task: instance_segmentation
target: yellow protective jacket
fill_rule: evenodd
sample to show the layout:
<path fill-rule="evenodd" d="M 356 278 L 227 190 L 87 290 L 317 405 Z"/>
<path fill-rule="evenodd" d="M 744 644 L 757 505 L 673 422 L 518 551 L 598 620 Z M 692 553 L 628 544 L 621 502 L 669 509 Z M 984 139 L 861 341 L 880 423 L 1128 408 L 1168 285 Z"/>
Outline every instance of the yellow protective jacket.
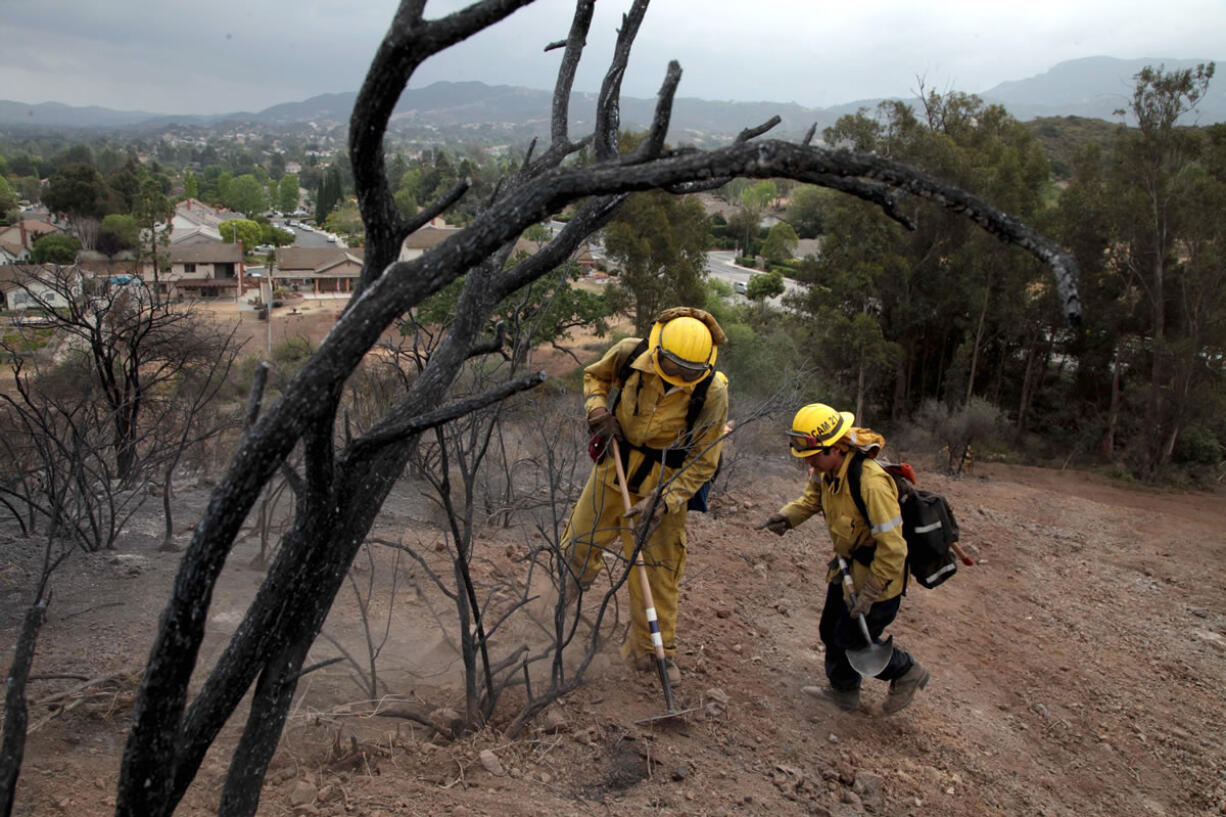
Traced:
<path fill-rule="evenodd" d="M 682 445 L 686 430 L 685 420 L 694 386 L 672 386 L 657 375 L 650 362 L 649 352 L 644 352 L 633 361 L 631 373 L 623 385 L 615 414 L 627 441 L 633 446 L 643 446 L 657 449 L 676 448 Z M 684 512 L 689 499 L 715 474 L 723 442 L 714 442 L 723 434 L 728 408 L 727 387 L 718 377 L 709 386 L 703 408 L 693 424 L 693 443 L 680 468 L 664 467 L 662 477 L 659 464 L 649 472 L 640 485 L 640 493 L 646 494 L 661 480 L 665 482 L 681 471 L 662 496 L 669 514 Z M 596 407 L 608 407 L 608 398 L 623 365 L 640 342 L 639 338 L 626 338 L 611 347 L 601 359 L 584 370 L 585 411 L 589 416 Z M 637 471 L 645 455 L 631 447 L 626 471 L 628 479 Z"/>
<path fill-rule="evenodd" d="M 860 483 L 863 502 L 873 522 L 864 519 L 851 495 L 846 473 L 855 451 L 851 450 L 836 474 L 816 474 L 808 481 L 802 495 L 779 510 L 794 528 L 816 513 L 823 511 L 836 554 L 846 559 L 856 588 L 863 587 L 870 569 L 886 588 L 878 600 L 890 599 L 902 593 L 905 583 L 907 548 L 902 532 L 902 522 L 896 485 L 892 477 L 871 457 L 864 457 Z M 854 552 L 861 548 L 874 546 L 876 551 L 869 565 L 856 560 Z M 827 573 L 827 582 L 834 580 L 839 572 L 836 565 Z"/>

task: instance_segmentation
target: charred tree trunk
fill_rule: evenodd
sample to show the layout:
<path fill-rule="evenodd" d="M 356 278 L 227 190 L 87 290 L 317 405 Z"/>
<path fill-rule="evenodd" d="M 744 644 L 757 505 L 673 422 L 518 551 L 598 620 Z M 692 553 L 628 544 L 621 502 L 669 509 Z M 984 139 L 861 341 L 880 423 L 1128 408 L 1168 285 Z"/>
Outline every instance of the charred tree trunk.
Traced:
<path fill-rule="evenodd" d="M 14 657 L 5 680 L 6 692 L 5 700 L 3 736 L 0 742 L 0 816 L 7 817 L 12 813 L 16 785 L 23 758 L 28 717 L 25 689 L 34 657 L 38 634 L 45 619 L 46 609 L 45 601 L 30 606 L 27 610 L 17 642 Z"/>

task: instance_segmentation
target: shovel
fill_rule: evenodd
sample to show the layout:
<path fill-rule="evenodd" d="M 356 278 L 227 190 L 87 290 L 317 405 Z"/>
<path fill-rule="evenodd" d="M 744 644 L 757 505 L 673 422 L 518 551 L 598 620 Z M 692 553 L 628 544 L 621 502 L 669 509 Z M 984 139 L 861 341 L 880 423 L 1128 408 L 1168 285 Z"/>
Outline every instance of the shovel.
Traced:
<path fill-rule="evenodd" d="M 638 580 L 643 594 L 644 604 L 655 655 L 658 675 L 662 685 L 667 709 L 664 713 L 635 721 L 636 724 L 673 719 L 693 711 L 696 708 L 678 709 L 674 701 L 671 685 L 667 673 L 667 660 L 649 583 L 645 562 L 640 547 L 635 558 L 635 566 Z M 617 440 L 614 436 L 611 440 L 611 452 L 615 463 L 619 486 L 622 495 L 624 510 L 628 512 L 632 506 L 627 486 Z M 634 552 L 634 543 L 630 527 L 622 526 L 621 531 L 626 547 L 630 552 Z"/>
<path fill-rule="evenodd" d="M 884 642 L 875 642 L 869 632 L 865 616 L 861 613 L 857 618 L 867 646 L 860 649 L 847 649 L 846 654 L 851 665 L 862 677 L 874 677 L 884 670 L 888 665 L 893 654 L 892 635 Z M 843 557 L 839 556 L 837 560 L 843 582 L 853 606 L 856 600 L 854 584 L 850 575 L 847 564 Z"/>

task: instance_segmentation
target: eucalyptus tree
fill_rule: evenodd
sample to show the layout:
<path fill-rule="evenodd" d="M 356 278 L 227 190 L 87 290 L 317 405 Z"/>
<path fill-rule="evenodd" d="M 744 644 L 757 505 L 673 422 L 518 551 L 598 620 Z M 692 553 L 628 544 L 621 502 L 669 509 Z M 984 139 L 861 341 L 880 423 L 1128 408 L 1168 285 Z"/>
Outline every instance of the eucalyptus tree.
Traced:
<path fill-rule="evenodd" d="M 711 241 L 710 224 L 701 205 L 692 197 L 677 197 L 663 191 L 632 194 L 605 230 L 605 251 L 620 269 L 617 286 L 629 302 L 636 333 L 645 338 L 657 314 L 665 307 L 674 304 L 702 305 L 706 296 L 702 284 L 706 263 L 706 253 Z"/>
<path fill-rule="evenodd" d="M 1002 248 L 954 211 L 913 200 L 900 204 L 911 230 L 881 210 L 852 199 L 827 195 L 822 198 L 823 241 L 820 256 L 802 265 L 795 276 L 810 287 L 794 304 L 819 319 L 812 323 L 822 361 L 834 362 L 849 393 L 855 391 L 857 404 L 867 399 L 888 406 L 891 416 L 900 419 L 928 397 L 964 404 L 973 393 L 989 393 L 998 401 L 1018 348 L 1026 342 L 1024 312 L 1038 312 L 1045 330 L 1061 317 L 1048 309 L 1041 267 L 1031 257 Z M 920 113 L 899 102 L 885 103 L 874 112 L 844 117 L 825 133 L 826 142 L 913 163 L 935 175 L 953 180 L 1013 213 L 1034 219 L 1039 213 L 1050 172 L 1038 145 L 1025 128 L 998 106 L 990 106 L 973 96 L 957 93 L 925 95 Z"/>
<path fill-rule="evenodd" d="M 665 149 L 665 137 L 682 70 L 675 62 L 667 66 L 648 136 L 629 154 L 618 151 L 620 85 L 648 2 L 635 0 L 625 14 L 598 98 L 593 134 L 572 140 L 568 112 L 571 89 L 592 19 L 595 0 L 578 0 L 565 38 L 546 47 L 562 51 L 554 94 L 549 142 L 538 152 L 535 146 L 485 199 L 467 226 L 412 261 L 398 260 L 406 236 L 461 200 L 469 187 L 463 179 L 412 217 L 400 215 L 385 167 L 384 137 L 399 96 L 422 62 L 507 17 L 530 0 L 482 0 L 441 18 L 425 19 L 425 0 L 401 1 L 358 94 L 351 117 L 348 150 L 368 242 L 356 291 L 329 335 L 240 441 L 186 550 L 142 679 L 118 784 L 118 815 L 167 815 L 179 802 L 220 730 L 242 704 L 250 703 L 219 802 L 222 815 L 252 814 L 307 657 L 345 575 L 422 432 L 543 382 L 543 372 L 517 376 L 469 398 L 448 400 L 466 360 L 501 348 L 484 330 L 502 299 L 551 272 L 614 215 L 628 193 L 660 189 L 675 194 L 715 188 L 738 176 L 766 179 L 783 177 L 836 189 L 870 201 L 901 218 L 900 192 L 935 201 L 970 218 L 1002 239 L 1019 245 L 1051 265 L 1069 318 L 1080 315 L 1075 264 L 1064 251 L 1019 221 L 953 186 L 881 156 L 826 149 L 803 142 L 757 139 L 780 120 L 744 130 L 732 145 L 715 150 Z M 297 496 L 294 519 L 243 621 L 191 700 L 188 695 L 209 615 L 209 601 L 242 523 L 268 481 L 285 470 L 288 457 L 299 447 L 303 465 L 291 478 Z M 386 329 L 413 307 L 463 275 L 464 282 L 450 331 L 387 411 L 364 427 L 339 428 L 346 381 Z M 505 264 L 523 230 L 573 204 L 576 209 L 564 228 L 537 253 L 517 263 Z M 577 166 L 565 161 L 590 143 L 593 161 Z M 483 628 L 479 610 L 473 609 L 469 625 Z"/>
<path fill-rule="evenodd" d="M 1191 182 L 1185 172 L 1195 159 L 1199 148 L 1195 134 L 1176 125 L 1180 117 L 1193 109 L 1204 96 L 1215 71 L 1215 63 L 1169 72 L 1148 65 L 1135 76 L 1136 83 L 1127 111 L 1137 121 L 1136 131 L 1123 131 L 1116 145 L 1116 201 L 1125 206 L 1118 224 L 1120 240 L 1117 266 L 1143 294 L 1148 304 L 1149 383 L 1145 410 L 1148 450 L 1142 470 L 1151 479 L 1172 454 L 1180 430 L 1178 390 L 1171 387 L 1178 342 L 1170 337 L 1169 307 L 1173 280 L 1179 273 L 1180 262 L 1175 251 L 1185 225 L 1207 203 L 1194 194 L 1202 187 Z"/>

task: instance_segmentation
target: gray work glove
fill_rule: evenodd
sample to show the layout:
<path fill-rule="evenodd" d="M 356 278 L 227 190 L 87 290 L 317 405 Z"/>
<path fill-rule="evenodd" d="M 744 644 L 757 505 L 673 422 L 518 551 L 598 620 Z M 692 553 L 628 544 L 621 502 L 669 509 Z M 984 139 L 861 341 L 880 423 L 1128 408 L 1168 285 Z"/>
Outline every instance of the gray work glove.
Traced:
<path fill-rule="evenodd" d="M 757 530 L 766 529 L 782 537 L 785 532 L 791 528 L 791 524 L 785 516 L 779 513 L 775 513 L 770 516 L 764 522 L 757 526 Z"/>
<path fill-rule="evenodd" d="M 634 526 L 636 537 L 641 536 L 646 540 L 660 523 L 666 511 L 666 505 L 662 498 L 658 500 L 653 513 L 648 516 L 647 511 L 653 501 L 653 496 L 649 495 L 635 504 L 622 515 Z"/>
<path fill-rule="evenodd" d="M 872 605 L 879 599 L 886 586 L 875 574 L 870 573 L 864 585 L 857 591 L 855 602 L 849 609 L 850 617 L 855 618 L 861 615 L 867 614 Z"/>
<path fill-rule="evenodd" d="M 604 407 L 597 407 L 591 411 L 587 418 L 589 429 L 592 433 L 599 435 L 602 440 L 607 442 L 610 438 L 615 438 L 620 441 L 624 441 L 624 435 L 614 414 Z"/>

